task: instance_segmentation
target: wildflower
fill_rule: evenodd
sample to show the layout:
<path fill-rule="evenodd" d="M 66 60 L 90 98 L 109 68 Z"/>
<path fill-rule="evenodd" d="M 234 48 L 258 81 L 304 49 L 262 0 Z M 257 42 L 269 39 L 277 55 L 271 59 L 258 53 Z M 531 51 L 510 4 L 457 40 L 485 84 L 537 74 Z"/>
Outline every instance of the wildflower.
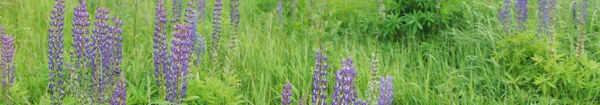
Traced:
<path fill-rule="evenodd" d="M 379 75 L 378 67 L 377 62 L 378 64 L 377 54 L 373 53 L 372 55 L 371 68 L 371 80 L 368 84 L 368 89 L 370 89 L 366 92 L 368 97 L 368 101 L 369 103 L 374 105 L 377 104 L 376 102 L 379 90 L 378 86 L 379 86 Z"/>
<path fill-rule="evenodd" d="M 162 0 L 158 0 L 157 7 L 156 5 L 155 22 L 154 43 L 153 48 L 154 46 L 153 56 L 154 64 L 155 70 L 154 68 L 155 73 L 154 77 L 157 84 L 162 86 L 161 83 L 165 80 L 162 80 L 166 71 L 170 69 L 169 59 L 167 55 L 167 22 L 166 18 L 167 18 L 166 10 L 164 6 L 165 2 Z"/>
<path fill-rule="evenodd" d="M 126 105 L 126 95 L 127 95 L 125 78 L 121 77 L 120 81 L 118 81 L 114 91 L 113 92 L 113 98 L 110 103 L 112 105 Z"/>
<path fill-rule="evenodd" d="M 525 27 L 524 23 L 527 22 L 528 16 L 528 7 L 527 9 L 528 0 L 517 0 L 516 3 L 517 20 L 518 26 L 519 31 L 523 31 L 526 30 L 526 25 Z"/>
<path fill-rule="evenodd" d="M 171 49 L 172 53 L 170 55 L 172 61 L 171 63 L 172 69 L 166 72 L 166 76 L 167 86 L 167 90 L 168 96 L 167 94 L 166 100 L 173 103 L 181 103 L 180 97 L 182 99 L 185 94 L 185 81 L 188 70 L 189 64 L 188 66 L 189 54 L 191 53 L 192 43 L 190 40 L 191 37 L 188 30 L 188 27 L 183 24 L 177 24 L 175 27 L 174 39 L 172 40 L 172 44 Z M 182 85 L 182 92 L 178 91 L 180 86 L 178 85 Z M 182 82 L 184 83 L 179 83 Z"/>
<path fill-rule="evenodd" d="M 52 104 L 60 104 L 60 103 L 64 97 L 64 87 L 61 85 L 64 84 L 64 80 L 62 79 L 64 75 L 61 73 L 63 69 L 63 60 L 62 56 L 63 52 L 63 42 L 62 35 L 63 37 L 64 15 L 65 11 L 64 9 L 65 5 L 64 4 L 64 0 L 55 0 L 54 7 L 52 11 L 52 16 L 49 18 L 51 19 L 50 24 L 49 33 L 50 31 L 49 38 L 49 49 L 48 53 L 50 76 L 50 83 L 49 90 L 52 95 L 51 100 L 53 101 Z"/>
<path fill-rule="evenodd" d="M 198 65 L 202 63 L 202 61 L 201 59 L 204 54 L 206 50 L 205 51 L 206 45 L 205 38 L 199 33 L 195 33 L 197 34 L 195 38 L 196 38 L 194 42 L 195 48 L 195 52 L 197 60 L 196 65 Z M 206 0 L 199 0 L 198 5 L 198 20 L 200 20 L 196 23 L 203 23 L 204 21 L 205 14 L 206 10 Z"/>
<path fill-rule="evenodd" d="M 504 7 L 500 9 L 499 10 L 499 21 L 502 23 L 503 27 L 503 28 L 505 35 L 509 35 L 510 31 L 510 20 L 511 22 L 510 17 L 511 17 L 510 12 L 511 5 L 509 4 L 511 4 L 511 0 L 504 0 Z"/>
<path fill-rule="evenodd" d="M 283 86 L 282 99 L 281 101 L 282 105 L 290 105 L 292 101 L 291 101 L 290 97 L 292 96 L 291 85 L 288 81 L 286 84 L 286 85 Z"/>
<path fill-rule="evenodd" d="M 312 104 L 315 105 L 324 105 L 326 104 L 325 101 L 327 97 L 326 95 L 327 93 L 328 88 L 327 87 L 327 79 L 324 77 L 328 75 L 328 74 L 326 70 L 328 68 L 328 64 L 324 62 L 329 58 L 323 54 L 324 50 L 325 50 L 324 47 L 320 47 L 322 48 L 316 53 L 316 60 L 315 69 L 313 77 L 313 85 L 312 83 L 313 88 L 312 95 L 313 95 L 312 100 Z"/>
<path fill-rule="evenodd" d="M 0 66 L 2 68 L 0 68 L 2 72 L 2 78 L 0 78 L 2 82 L 2 87 L 5 88 L 10 88 L 12 83 L 14 83 L 15 75 L 15 65 L 13 60 L 14 56 L 14 39 L 12 36 L 6 35 L 4 32 L 4 30 L 1 26 L 0 28 L 1 34 L 0 39 L 2 45 L 1 54 L 1 58 L 2 62 Z"/>
<path fill-rule="evenodd" d="M 538 8 L 538 17 L 540 21 L 539 20 L 538 27 L 538 32 L 537 36 L 539 40 L 543 34 L 548 34 L 548 24 L 550 19 L 548 6 L 548 0 L 539 0 L 538 3 L 539 7 Z"/>
<path fill-rule="evenodd" d="M 577 56 L 581 58 L 585 53 L 585 33 L 586 35 L 585 29 L 587 17 L 588 0 L 583 0 L 583 2 L 578 5 L 580 5 L 578 11 L 582 15 L 577 15 L 577 20 L 575 23 L 578 28 L 579 29 L 577 29 L 580 35 L 580 37 L 577 42 L 577 49 L 576 47 Z"/>
<path fill-rule="evenodd" d="M 388 77 L 381 78 L 380 94 L 379 98 L 378 105 L 392 105 L 393 98 L 394 92 L 393 81 L 391 76 L 386 76 Z"/>
<path fill-rule="evenodd" d="M 212 39 L 213 37 L 212 44 L 212 48 L 213 52 L 211 58 L 213 61 L 213 67 L 216 67 L 216 63 L 218 55 L 218 51 L 219 43 L 221 35 L 221 24 L 222 12 L 221 14 L 222 6 L 222 0 L 216 0 L 215 5 L 214 3 L 213 19 L 213 29 Z"/>
<path fill-rule="evenodd" d="M 342 66 L 344 66 L 338 71 L 336 73 L 335 77 L 337 81 L 336 81 L 334 89 L 334 93 L 332 96 L 333 100 L 331 104 L 334 105 L 346 105 L 355 103 L 357 99 L 357 93 L 355 87 L 355 83 L 354 79 L 356 78 L 357 73 L 354 65 L 352 59 L 348 59 L 342 62 Z"/>
<path fill-rule="evenodd" d="M 171 23 L 176 24 L 179 22 L 180 22 L 181 16 L 182 18 L 183 6 L 183 0 L 173 0 L 173 5 L 172 3 L 173 7 L 172 12 L 173 13 Z"/>
<path fill-rule="evenodd" d="M 90 26 L 90 23 L 88 19 L 89 18 L 89 14 L 87 11 L 87 2 L 84 0 L 79 0 L 79 5 L 74 8 L 75 12 L 74 13 L 73 21 L 74 20 L 72 32 L 73 32 L 72 37 L 73 35 L 74 44 L 71 45 L 75 48 L 75 51 L 72 53 L 75 54 L 75 67 L 78 68 L 82 67 L 84 63 L 85 57 L 84 49 L 85 45 L 89 40 L 85 35 L 90 33 L 88 29 L 86 28 Z"/>

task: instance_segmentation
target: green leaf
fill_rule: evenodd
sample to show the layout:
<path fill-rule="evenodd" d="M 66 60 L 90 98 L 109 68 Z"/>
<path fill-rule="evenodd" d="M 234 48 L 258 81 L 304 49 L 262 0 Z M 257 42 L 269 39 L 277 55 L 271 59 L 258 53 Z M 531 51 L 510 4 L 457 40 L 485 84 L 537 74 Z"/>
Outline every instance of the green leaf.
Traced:
<path fill-rule="evenodd" d="M 183 101 L 188 102 L 188 101 L 192 101 L 200 99 L 200 97 L 198 96 L 190 96 L 184 99 L 183 100 Z"/>
<path fill-rule="evenodd" d="M 163 101 L 158 101 L 150 103 L 152 104 L 165 105 L 175 104 L 167 101 L 161 100 Z"/>

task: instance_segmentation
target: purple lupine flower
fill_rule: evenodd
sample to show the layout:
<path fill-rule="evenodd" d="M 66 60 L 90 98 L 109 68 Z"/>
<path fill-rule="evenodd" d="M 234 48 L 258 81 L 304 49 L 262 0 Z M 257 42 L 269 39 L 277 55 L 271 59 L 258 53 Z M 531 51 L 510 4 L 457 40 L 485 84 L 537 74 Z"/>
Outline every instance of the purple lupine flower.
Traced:
<path fill-rule="evenodd" d="M 325 101 L 327 97 L 326 95 L 328 90 L 327 85 L 328 82 L 326 78 L 325 78 L 328 74 L 326 69 L 328 68 L 328 64 L 324 62 L 329 58 L 323 54 L 324 50 L 325 50 L 324 47 L 320 47 L 322 48 L 316 53 L 316 60 L 315 69 L 313 77 L 313 85 L 312 83 L 313 88 L 312 95 L 313 95 L 312 100 L 312 104 L 315 105 L 325 105 L 326 103 Z"/>
<path fill-rule="evenodd" d="M 537 36 L 539 40 L 543 34 L 548 34 L 548 23 L 550 19 L 549 14 L 548 15 L 549 10 L 547 4 L 548 6 L 548 0 L 539 0 L 538 3 L 539 7 L 538 8 L 538 17 L 540 21 L 539 20 L 538 27 L 538 32 Z"/>
<path fill-rule="evenodd" d="M 176 24 L 179 23 L 181 18 L 182 18 L 183 6 L 183 0 L 173 0 L 173 5 L 172 3 L 173 7 L 172 12 L 173 13 L 171 22 L 172 24 Z"/>
<path fill-rule="evenodd" d="M 291 85 L 288 81 L 286 84 L 286 85 L 283 86 L 282 97 L 281 101 L 282 105 L 290 105 L 292 101 L 290 98 L 292 95 L 292 89 L 291 91 L 292 87 Z"/>
<path fill-rule="evenodd" d="M 49 37 L 49 46 L 48 44 L 49 49 L 48 53 L 50 76 L 50 83 L 49 90 L 52 95 L 51 99 L 53 104 L 59 104 L 64 97 L 64 87 L 61 85 L 65 82 L 62 78 L 64 75 L 61 73 L 63 69 L 63 60 L 62 56 L 63 52 L 63 42 L 62 35 L 63 37 L 64 15 L 65 11 L 64 9 L 65 5 L 64 4 L 64 0 L 55 0 L 54 7 L 52 11 L 52 16 L 50 17 L 51 21 L 50 20 Z"/>
<path fill-rule="evenodd" d="M 527 22 L 528 16 L 528 7 L 527 9 L 528 0 L 517 0 L 516 2 L 515 9 L 516 7 L 517 17 L 518 28 L 521 32 L 522 31 L 526 30 L 526 25 L 525 27 L 524 23 Z"/>
<path fill-rule="evenodd" d="M 1 37 L 0 36 L 2 47 L 1 54 L 1 58 L 2 62 L 0 66 L 3 74 L 1 80 L 2 78 L 2 87 L 6 89 L 6 88 L 10 88 L 12 83 L 14 83 L 15 73 L 15 65 L 13 61 L 14 55 L 14 38 L 11 36 L 5 34 L 4 32 L 4 28 L 0 27 Z"/>
<path fill-rule="evenodd" d="M 394 92 L 393 80 L 391 76 L 386 76 L 388 77 L 381 78 L 380 94 L 379 98 L 378 105 L 392 105 L 393 98 Z"/>
<path fill-rule="evenodd" d="M 164 82 L 163 77 L 164 79 L 165 72 L 169 70 L 170 63 L 167 54 L 167 19 L 167 15 L 165 7 L 164 8 L 165 2 L 162 0 L 158 0 L 157 7 L 156 5 L 155 22 L 154 43 L 153 48 L 154 46 L 153 57 L 155 70 L 155 74 L 154 76 L 156 80 L 157 85 L 162 86 L 164 86 L 160 83 Z"/>
<path fill-rule="evenodd" d="M 235 56 L 235 47 L 237 39 L 237 33 L 238 27 L 240 20 L 240 14 L 238 9 L 240 4 L 239 5 L 239 0 L 231 0 L 230 3 L 231 10 L 230 15 L 230 20 L 232 29 L 231 38 L 232 36 L 232 41 L 230 47 L 232 50 L 233 55 Z"/>
<path fill-rule="evenodd" d="M 504 0 L 504 7 L 499 9 L 499 17 L 498 17 L 500 22 L 503 26 L 503 28 L 505 35 L 509 35 L 510 31 L 510 20 L 511 22 L 510 17 L 511 17 L 510 12 L 511 5 L 509 4 L 511 4 L 511 0 Z"/>
<path fill-rule="evenodd" d="M 79 68 L 83 66 L 85 59 L 84 60 L 85 55 L 84 51 L 85 43 L 90 40 L 85 36 L 85 35 L 90 33 L 88 29 L 86 28 L 90 26 L 90 23 L 88 19 L 89 18 L 89 14 L 87 11 L 87 2 L 84 0 L 79 0 L 79 5 L 74 8 L 74 15 L 73 20 L 74 20 L 72 32 L 73 32 L 72 37 L 73 35 L 74 44 L 71 45 L 75 48 L 75 51 L 71 53 L 75 54 L 75 67 Z"/>
<path fill-rule="evenodd" d="M 113 105 L 126 105 L 126 95 L 127 97 L 126 85 L 125 78 L 121 77 L 120 81 L 115 84 L 117 84 L 113 92 L 113 96 L 111 101 L 110 104 Z"/>
<path fill-rule="evenodd" d="M 352 59 L 348 59 L 342 62 L 342 68 L 338 71 L 336 73 L 335 77 L 337 81 L 336 81 L 334 89 L 334 93 L 332 96 L 333 100 L 331 104 L 334 105 L 346 105 L 355 103 L 357 99 L 357 93 L 355 89 L 355 80 L 357 73 L 354 65 Z"/>
<path fill-rule="evenodd" d="M 216 0 L 215 4 L 214 4 L 213 19 L 213 28 L 214 30 L 212 36 L 213 40 L 212 41 L 212 47 L 213 53 L 211 57 L 211 58 L 213 61 L 213 63 L 216 63 L 218 55 L 218 51 L 219 43 L 221 35 L 221 24 L 222 12 L 221 14 L 222 8 L 222 0 Z"/>
<path fill-rule="evenodd" d="M 166 73 L 167 89 L 168 96 L 167 94 L 166 100 L 173 103 L 181 103 L 180 99 L 184 92 L 179 93 L 178 89 L 179 85 L 186 85 L 180 82 L 186 79 L 185 76 L 187 75 L 189 64 L 188 66 L 189 56 L 190 55 L 193 42 L 190 41 L 191 35 L 190 35 L 186 25 L 182 24 L 177 24 L 175 27 L 174 39 L 172 40 L 172 44 L 171 49 L 172 53 L 170 55 L 172 62 L 171 64 L 173 68 Z M 182 87 L 182 90 L 184 90 L 185 87 Z"/>
<path fill-rule="evenodd" d="M 579 7 L 578 12 L 582 14 L 580 15 L 575 16 L 578 17 L 576 23 L 576 27 L 580 35 L 579 39 L 577 41 L 576 53 L 577 57 L 581 57 L 584 56 L 585 52 L 585 33 L 586 35 L 585 29 L 587 17 L 588 0 L 583 0 L 582 3 L 579 3 Z"/>
<path fill-rule="evenodd" d="M 193 2 L 189 2 L 188 4 L 188 8 L 186 10 L 186 19 L 185 19 L 187 31 L 187 40 L 188 40 L 187 44 L 190 44 L 185 46 L 188 48 L 183 50 L 189 50 L 189 51 L 187 55 L 183 57 L 188 57 L 188 59 L 184 59 L 186 60 L 186 64 L 184 65 L 187 65 L 187 61 L 189 61 L 189 56 L 190 58 L 192 53 L 193 55 L 194 43 L 197 35 L 197 18 L 197 14 L 195 10 L 192 8 L 195 6 Z M 185 98 L 187 95 L 186 93 L 187 89 L 187 78 L 186 78 L 189 71 L 187 68 L 185 69 L 181 69 L 181 94 L 181 98 Z"/>
<path fill-rule="evenodd" d="M 109 72 L 105 74 L 110 74 L 109 78 L 110 77 L 109 81 L 116 81 L 116 77 L 120 75 L 121 75 L 121 69 L 120 67 L 122 55 L 122 35 L 121 37 L 122 32 L 123 32 L 121 28 L 123 24 L 123 22 L 116 17 L 112 18 L 113 25 L 109 27 L 110 36 L 109 34 L 107 37 L 107 46 L 110 46 L 111 49 L 109 49 L 110 57 L 109 68 L 110 66 Z"/>
<path fill-rule="evenodd" d="M 202 60 L 201 59 L 204 54 L 206 50 L 206 44 L 205 39 L 202 35 L 201 33 L 197 33 L 196 38 L 194 43 L 195 47 L 195 52 L 197 60 L 196 65 L 202 64 Z M 198 5 L 198 17 L 199 21 L 196 23 L 203 23 L 204 21 L 205 14 L 206 10 L 206 0 L 199 0 Z"/>
<path fill-rule="evenodd" d="M 107 41 L 109 30 L 110 26 L 106 23 L 109 19 L 107 15 L 111 11 L 99 7 L 96 11 L 96 22 L 94 22 L 95 29 L 92 30 L 91 40 L 86 46 L 86 54 L 88 61 L 86 66 L 91 67 L 91 83 L 93 90 L 93 96 L 98 96 L 97 98 L 93 99 L 93 103 L 104 103 L 105 98 L 104 91 L 108 81 L 108 74 L 110 58 L 110 47 Z"/>

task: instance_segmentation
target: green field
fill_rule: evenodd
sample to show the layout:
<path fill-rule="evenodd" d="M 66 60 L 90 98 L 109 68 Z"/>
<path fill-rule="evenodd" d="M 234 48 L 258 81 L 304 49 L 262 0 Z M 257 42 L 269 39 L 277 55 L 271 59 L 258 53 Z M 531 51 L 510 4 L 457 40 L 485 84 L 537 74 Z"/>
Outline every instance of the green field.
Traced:
<path fill-rule="evenodd" d="M 212 19 L 215 0 L 207 0 L 205 20 L 200 20 L 198 31 L 206 38 L 207 52 L 202 58 L 203 64 L 190 66 L 187 95 L 184 103 L 217 105 L 232 104 L 271 105 L 281 104 L 282 87 L 287 81 L 293 85 L 291 98 L 294 105 L 305 96 L 305 102 L 310 103 L 316 52 L 323 46 L 327 55 L 329 88 L 327 102 L 331 101 L 335 83 L 334 75 L 342 66 L 341 61 L 352 57 L 357 70 L 356 87 L 359 99 L 367 100 L 366 93 L 370 76 L 372 53 L 378 54 L 379 62 L 379 76 L 393 76 L 394 92 L 393 105 L 465 104 L 469 105 L 490 104 L 600 104 L 600 31 L 599 1 L 590 0 L 586 25 L 585 52 L 583 57 L 576 57 L 576 43 L 580 35 L 574 27 L 571 0 L 558 0 L 556 15 L 556 43 L 552 46 L 547 44 L 548 37 L 537 38 L 538 16 L 538 0 L 529 0 L 529 19 L 525 24 L 527 30 L 507 36 L 503 34 L 502 24 L 498 20 L 498 11 L 503 5 L 503 0 L 441 0 L 441 10 L 448 21 L 438 30 L 416 30 L 416 32 L 431 31 L 425 34 L 406 34 L 399 30 L 387 31 L 392 33 L 377 34 L 379 29 L 384 30 L 386 26 L 373 21 L 380 21 L 379 6 L 375 0 L 312 0 L 313 4 L 306 0 L 298 0 L 297 8 L 292 8 L 292 0 L 284 0 L 283 18 L 278 18 L 277 0 L 241 0 L 239 9 L 241 18 L 237 38 L 238 42 L 235 56 L 231 56 L 229 48 L 231 31 L 229 11 L 229 0 L 224 0 L 223 13 L 223 35 L 217 62 L 211 62 Z M 49 88 L 48 49 L 49 23 L 54 0 L 0 0 L 0 26 L 6 27 L 6 33 L 15 37 L 15 53 L 14 60 L 16 71 L 16 78 L 10 94 L 1 93 L 0 104 L 30 105 L 47 105 L 51 103 Z M 106 8 L 111 10 L 110 16 L 117 16 L 124 21 L 122 43 L 123 55 L 121 67 L 126 78 L 127 90 L 127 104 L 166 104 L 164 91 L 154 81 L 153 44 L 156 0 L 87 0 L 91 23 L 95 21 L 94 16 L 96 8 Z M 73 21 L 73 8 L 79 3 L 75 0 L 66 0 L 64 36 L 64 61 L 69 61 L 68 53 L 73 51 L 71 32 Z M 388 11 L 405 6 L 397 3 L 412 0 L 384 0 Z M 62 104 L 73 105 L 81 104 L 75 95 L 67 92 Z M 233 61 L 232 74 L 226 74 L 223 69 L 229 59 Z M 170 18 L 173 1 L 167 0 L 166 7 Z M 556 55 L 549 54 L 548 48 L 556 49 Z M 409 25 L 403 24 L 395 24 L 403 28 Z M 174 37 L 168 33 L 169 41 Z M 183 0 L 185 4 L 192 0 Z"/>

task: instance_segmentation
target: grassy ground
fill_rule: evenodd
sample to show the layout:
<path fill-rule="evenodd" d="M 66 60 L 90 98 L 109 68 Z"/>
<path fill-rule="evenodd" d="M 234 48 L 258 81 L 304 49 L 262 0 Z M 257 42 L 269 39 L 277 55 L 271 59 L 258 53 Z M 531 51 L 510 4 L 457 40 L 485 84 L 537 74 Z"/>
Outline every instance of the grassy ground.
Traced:
<path fill-rule="evenodd" d="M 351 26 L 342 29 L 339 24 L 353 24 L 357 20 L 376 15 L 377 7 L 375 2 L 363 0 L 329 0 L 319 1 L 311 7 L 306 0 L 300 0 L 296 20 L 286 14 L 284 24 L 277 20 L 275 1 L 259 0 L 241 0 L 241 20 L 239 34 L 238 56 L 226 57 L 234 60 L 237 82 L 224 79 L 219 75 L 209 75 L 209 71 L 222 72 L 222 70 L 210 70 L 212 63 L 206 63 L 191 68 L 190 87 L 188 94 L 192 96 L 199 96 L 201 99 L 189 101 L 202 104 L 240 104 L 263 105 L 278 104 L 281 96 L 281 86 L 288 81 L 293 84 L 293 98 L 295 104 L 304 94 L 309 99 L 315 60 L 315 54 L 321 44 L 326 48 L 325 54 L 329 56 L 328 62 L 330 66 L 328 80 L 334 81 L 333 73 L 341 67 L 341 61 L 348 57 L 353 58 L 358 71 L 357 86 L 360 99 L 366 99 L 363 92 L 367 90 L 371 53 L 378 53 L 380 58 L 380 75 L 393 75 L 395 88 L 394 103 L 399 105 L 408 104 L 488 104 L 553 103 L 556 99 L 539 96 L 520 98 L 516 96 L 526 93 L 502 83 L 507 69 L 491 56 L 496 50 L 497 41 L 502 40 L 500 26 L 496 20 L 496 11 L 501 1 L 489 0 L 464 0 L 459 7 L 464 10 L 465 28 L 449 28 L 433 38 L 424 40 L 416 38 L 402 38 L 396 42 L 384 41 L 375 44 L 375 33 L 365 33 L 360 28 Z M 49 103 L 47 51 L 48 27 L 52 0 L 0 0 L 0 25 L 5 26 L 8 34 L 15 36 L 16 48 L 15 58 L 17 73 L 14 92 L 10 100 L 1 100 L 0 102 L 13 101 L 19 104 L 45 104 Z M 123 52 L 122 67 L 126 75 L 129 104 L 146 104 L 160 101 L 165 98 L 153 82 L 152 44 L 154 28 L 154 0 L 124 0 L 115 2 L 104 0 L 88 0 L 89 12 L 94 15 L 94 8 L 103 7 L 111 10 L 111 14 L 119 17 L 124 21 Z M 74 6 L 78 4 L 75 0 L 66 1 L 65 48 L 67 52 L 72 51 L 71 26 Z M 206 20 L 200 26 L 200 31 L 210 43 L 212 9 L 214 1 L 208 0 Z M 220 53 L 228 56 L 229 32 L 228 0 L 225 0 L 224 26 L 225 32 Z M 591 58 L 600 57 L 597 34 L 589 37 L 589 54 Z M 529 26 L 532 34 L 538 19 L 534 12 L 536 1 L 530 1 L 531 9 Z M 567 1 L 561 1 L 559 10 L 564 12 L 569 11 Z M 75 99 L 69 96 L 64 101 L 68 104 L 75 104 Z M 580 100 L 576 99 L 568 103 L 588 102 L 598 104 L 598 102 Z M 563 43 L 574 41 L 567 33 Z M 596 12 L 590 10 L 590 15 L 597 19 Z M 566 50 L 571 49 L 573 45 L 563 45 Z M 598 3 L 594 2 L 589 7 L 597 8 Z M 567 26 L 568 19 L 558 23 Z M 560 14 L 561 18 L 568 18 L 566 13 Z M 209 62 L 208 54 L 204 58 L 204 62 Z M 167 6 L 170 13 L 171 2 L 168 2 Z M 323 13 L 318 12 L 320 8 L 325 8 Z M 238 87 L 229 87 L 238 82 Z M 333 83 L 329 83 L 329 87 L 333 87 Z M 344 34 L 348 34 L 347 41 Z M 219 56 L 224 60 L 226 56 Z M 333 93 L 332 88 L 328 93 Z"/>

